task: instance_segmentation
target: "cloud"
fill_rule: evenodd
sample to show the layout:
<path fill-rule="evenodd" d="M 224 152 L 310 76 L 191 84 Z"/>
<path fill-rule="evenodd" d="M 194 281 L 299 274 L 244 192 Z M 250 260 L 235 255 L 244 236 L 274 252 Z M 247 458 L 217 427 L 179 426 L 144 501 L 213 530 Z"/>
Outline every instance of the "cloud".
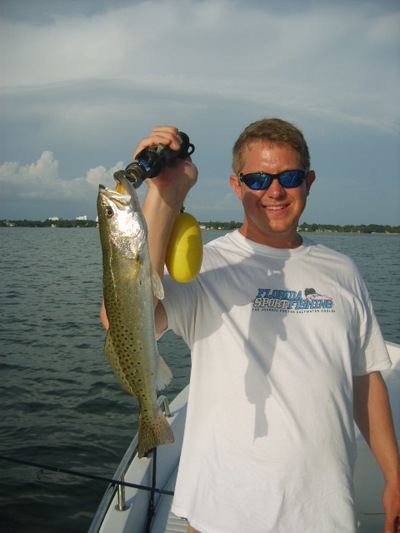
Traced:
<path fill-rule="evenodd" d="M 4 204 L 23 200 L 34 201 L 38 200 L 52 205 L 54 201 L 63 203 L 76 202 L 78 198 L 89 198 L 94 197 L 100 183 L 112 186 L 114 172 L 124 167 L 124 163 L 120 161 L 110 169 L 100 166 L 88 170 L 84 177 L 76 177 L 70 180 L 64 180 L 59 177 L 59 162 L 51 151 L 44 151 L 36 162 L 22 166 L 17 162 L 7 162 L 0 166 L 0 193 Z"/>
<path fill-rule="evenodd" d="M 19 194 L 24 197 L 31 198 L 38 197 L 46 190 L 46 196 L 58 180 L 58 168 L 59 164 L 50 151 L 44 151 L 39 159 L 34 163 L 22 166 L 17 162 L 7 162 L 0 166 L 0 181 L 2 189 L 4 185 L 9 187 L 14 191 L 20 191 Z M 3 189 L 2 196 L 3 198 L 6 192 Z"/>
<path fill-rule="evenodd" d="M 346 114 L 357 117 L 364 103 L 376 103 L 382 91 L 379 86 L 380 80 L 368 69 L 368 60 L 372 55 L 386 76 L 387 101 L 394 103 L 393 86 L 387 76 L 393 77 L 397 74 L 387 66 L 391 59 L 389 52 L 399 46 L 399 33 L 392 13 L 371 17 L 371 4 L 355 2 L 349 5 L 325 4 L 321 7 L 312 3 L 307 9 L 290 11 L 283 9 L 279 12 L 259 2 L 239 2 L 224 0 L 211 0 L 203 2 L 169 0 L 143 2 L 97 14 L 89 18 L 81 15 L 55 15 L 53 24 L 43 27 L 5 22 L 3 29 L 8 46 L 4 54 L 3 67 L 3 82 L 5 89 L 18 87 L 63 90 L 74 85 L 81 86 L 83 79 L 107 88 L 111 101 L 114 83 L 116 96 L 120 97 L 120 84 L 131 92 L 149 89 L 153 94 L 163 92 L 203 99 L 222 97 L 228 100 L 257 102 L 260 106 L 276 101 L 293 108 L 299 106 L 316 113 L 326 108 L 345 110 Z"/>
<path fill-rule="evenodd" d="M 225 100 L 266 106 L 277 103 L 286 108 L 318 114 L 324 111 L 332 116 L 338 111 L 349 120 L 363 118 L 367 104 L 372 111 L 379 102 L 380 111 L 372 119 L 387 128 L 386 116 L 393 116 L 391 107 L 397 100 L 398 74 L 393 67 L 393 51 L 399 48 L 399 35 L 396 25 L 398 14 L 388 13 L 373 16 L 373 6 L 369 3 L 337 4 L 305 4 L 308 8 L 290 11 L 258 2 L 241 2 L 224 0 L 192 1 L 169 0 L 162 2 L 152 0 L 101 12 L 91 17 L 74 14 L 56 14 L 51 25 L 39 26 L 5 21 L 3 31 L 7 46 L 3 54 L 3 84 L 6 91 L 28 89 L 34 93 L 40 91 L 73 97 L 86 87 L 92 91 L 93 101 L 79 100 L 82 120 L 92 120 L 91 111 L 97 109 L 98 95 L 111 106 L 116 106 L 116 100 L 130 95 L 133 102 L 136 95 L 148 91 L 157 98 L 163 93 L 200 102 L 220 98 Z M 371 56 L 384 77 L 386 98 L 382 101 L 381 77 L 368 68 Z"/>

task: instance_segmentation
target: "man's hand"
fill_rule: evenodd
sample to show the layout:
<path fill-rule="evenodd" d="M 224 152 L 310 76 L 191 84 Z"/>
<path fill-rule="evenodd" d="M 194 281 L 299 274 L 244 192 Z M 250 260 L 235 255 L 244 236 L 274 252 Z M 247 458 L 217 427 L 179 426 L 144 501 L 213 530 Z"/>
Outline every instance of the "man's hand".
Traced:
<path fill-rule="evenodd" d="M 400 487 L 395 483 L 387 483 L 384 490 L 383 497 L 383 504 L 385 512 L 385 520 L 384 533 L 400 533 Z"/>
<path fill-rule="evenodd" d="M 146 180 L 150 189 L 154 188 L 158 190 L 158 193 L 166 204 L 173 208 L 177 207 L 180 209 L 187 194 L 190 188 L 194 186 L 197 180 L 198 172 L 190 157 L 183 160 L 178 158 L 166 165 L 157 177 Z M 139 152 L 146 148 L 152 148 L 162 144 L 173 150 L 179 151 L 183 139 L 180 138 L 176 127 L 168 126 L 156 126 L 151 133 L 149 137 L 144 138 L 138 145 L 134 155 L 133 160 Z"/>

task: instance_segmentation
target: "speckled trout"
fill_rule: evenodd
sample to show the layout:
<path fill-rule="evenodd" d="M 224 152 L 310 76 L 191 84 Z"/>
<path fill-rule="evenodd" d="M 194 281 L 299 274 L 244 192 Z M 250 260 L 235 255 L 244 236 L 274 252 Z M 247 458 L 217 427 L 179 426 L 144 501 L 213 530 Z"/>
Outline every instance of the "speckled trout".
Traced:
<path fill-rule="evenodd" d="M 155 331 L 153 307 L 153 293 L 158 299 L 163 299 L 163 287 L 160 279 L 150 262 L 147 239 L 147 227 L 134 187 L 123 177 L 119 193 L 100 184 L 97 204 L 100 235 L 103 258 L 103 294 L 109 325 L 104 351 L 120 383 L 125 390 L 138 398 L 140 409 L 138 428 L 138 454 L 141 458 L 150 450 L 159 445 L 174 442 L 174 437 L 171 428 L 157 404 L 157 391 L 165 387 L 172 380 L 172 372 L 158 353 Z"/>

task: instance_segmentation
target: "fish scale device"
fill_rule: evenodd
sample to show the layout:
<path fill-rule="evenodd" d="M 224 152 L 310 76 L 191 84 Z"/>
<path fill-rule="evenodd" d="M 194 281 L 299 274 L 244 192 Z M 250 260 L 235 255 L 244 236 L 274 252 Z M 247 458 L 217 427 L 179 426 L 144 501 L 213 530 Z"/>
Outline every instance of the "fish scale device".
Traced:
<path fill-rule="evenodd" d="M 201 231 L 197 221 L 191 214 L 185 213 L 183 207 L 174 225 L 167 248 L 165 263 L 169 273 L 174 280 L 180 283 L 187 283 L 193 281 L 197 276 L 201 268 L 203 249 L 203 245 Z M 122 186 L 123 179 L 127 179 L 135 189 L 141 186 L 144 180 L 156 177 L 167 164 L 177 159 L 184 159 L 193 154 L 195 147 L 190 141 L 188 135 L 183 132 L 179 132 L 182 142 L 179 151 L 172 150 L 167 146 L 160 144 L 154 148 L 146 148 L 137 154 L 135 160 L 124 169 L 114 172 L 114 179 Z"/>

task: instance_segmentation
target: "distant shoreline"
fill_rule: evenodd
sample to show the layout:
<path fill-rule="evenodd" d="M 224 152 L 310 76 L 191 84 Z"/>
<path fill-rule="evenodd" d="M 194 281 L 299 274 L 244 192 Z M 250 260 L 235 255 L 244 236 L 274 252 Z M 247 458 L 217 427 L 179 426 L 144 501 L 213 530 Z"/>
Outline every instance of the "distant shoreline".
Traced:
<path fill-rule="evenodd" d="M 400 234 L 400 226 L 394 226 L 374 224 L 363 225 L 349 225 L 313 224 L 303 223 L 298 227 L 298 231 L 304 233 L 313 233 L 317 232 L 326 233 L 390 234 Z M 43 221 L 25 220 L 0 220 L 0 227 L 13 227 L 46 228 L 56 229 L 61 228 L 96 228 L 98 223 L 94 220 L 84 220 L 78 219 L 68 220 L 58 219 L 60 220 L 48 219 Z M 242 222 L 229 221 L 231 222 L 209 221 L 211 222 L 199 222 L 201 229 L 206 231 L 211 230 L 218 230 L 227 231 L 236 229 L 241 227 Z"/>

